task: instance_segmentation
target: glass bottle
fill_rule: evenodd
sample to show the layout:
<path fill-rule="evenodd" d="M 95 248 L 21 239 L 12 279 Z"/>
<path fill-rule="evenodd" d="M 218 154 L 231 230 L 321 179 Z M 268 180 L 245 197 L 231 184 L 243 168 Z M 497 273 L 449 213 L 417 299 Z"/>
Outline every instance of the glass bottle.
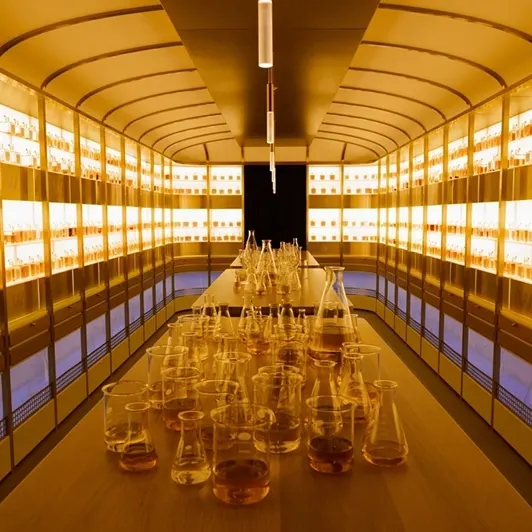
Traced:
<path fill-rule="evenodd" d="M 225 303 L 220 303 L 220 310 L 217 315 L 213 333 L 213 338 L 217 341 L 219 340 L 222 334 L 233 335 L 234 331 L 231 318 L 229 311 L 229 304 L 224 302 Z"/>
<path fill-rule="evenodd" d="M 208 480 L 211 474 L 211 470 L 206 455 L 205 449 L 201 438 L 200 423 L 204 416 L 204 413 L 200 411 L 185 411 L 180 413 L 178 417 L 181 422 L 181 433 L 177 451 L 174 461 L 171 468 L 171 477 L 174 482 L 183 485 L 190 485 L 202 483 Z"/>
<path fill-rule="evenodd" d="M 248 237 L 246 243 L 245 249 L 251 251 L 257 250 L 258 248 L 257 242 L 255 236 L 255 230 L 248 230 Z"/>
<path fill-rule="evenodd" d="M 354 329 L 350 311 L 350 306 L 345 291 L 343 280 L 344 267 L 325 267 L 326 275 L 326 281 L 317 312 L 311 337 L 309 343 L 309 356 L 316 359 L 329 359 L 340 363 L 341 353 L 342 342 L 354 341 Z"/>
<path fill-rule="evenodd" d="M 271 243 L 271 240 L 262 240 L 262 247 L 257 266 L 256 270 L 258 272 L 267 271 L 273 287 L 277 284 L 277 273 L 278 273 Z"/>
<path fill-rule="evenodd" d="M 314 360 L 314 364 L 317 374 L 311 393 L 311 397 L 318 396 L 338 396 L 338 388 L 335 373 L 336 362 L 329 360 Z"/>
<path fill-rule="evenodd" d="M 153 443 L 148 421 L 148 415 L 150 408 L 149 402 L 136 402 L 127 404 L 125 408 L 128 413 L 128 431 L 125 443 L 122 450 L 119 461 L 120 468 L 130 472 L 140 472 L 149 470 L 155 467 L 157 463 L 157 454 Z"/>
<path fill-rule="evenodd" d="M 301 330 L 303 334 L 308 334 L 308 323 L 306 314 L 306 310 L 302 308 L 301 307 L 298 311 L 298 315 L 296 324 L 301 327 Z"/>
<path fill-rule="evenodd" d="M 407 460 L 408 446 L 398 411 L 395 402 L 395 391 L 398 385 L 395 381 L 387 380 L 378 380 L 373 383 L 379 396 L 373 419 L 368 426 L 364 438 L 362 450 L 363 456 L 369 463 L 379 466 L 395 466 L 403 464 Z"/>
<path fill-rule="evenodd" d="M 279 325 L 283 326 L 291 326 L 296 325 L 296 322 L 293 309 L 291 303 L 283 303 L 281 311 L 279 318 Z"/>
<path fill-rule="evenodd" d="M 360 355 L 347 353 L 344 352 L 342 359 L 343 376 L 340 388 L 340 394 L 353 403 L 355 407 L 354 414 L 356 423 L 364 423 L 370 421 L 372 413 L 372 406 L 369 395 L 362 372 L 362 358 Z"/>

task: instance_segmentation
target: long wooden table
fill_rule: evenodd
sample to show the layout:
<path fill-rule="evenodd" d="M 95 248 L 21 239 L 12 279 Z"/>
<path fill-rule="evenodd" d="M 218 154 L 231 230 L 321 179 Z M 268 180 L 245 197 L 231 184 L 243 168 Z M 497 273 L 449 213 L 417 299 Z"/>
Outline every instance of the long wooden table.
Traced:
<path fill-rule="evenodd" d="M 245 293 L 244 286 L 238 290 L 235 289 L 235 269 L 228 269 L 224 271 L 194 303 L 193 307 L 199 307 L 203 304 L 205 296 L 214 296 L 219 303 L 225 302 L 229 304 L 229 308 L 232 315 L 239 315 L 243 305 Z M 301 282 L 301 290 L 292 293 L 287 297 L 295 310 L 303 308 L 309 312 L 313 312 L 315 304 L 320 300 L 325 282 L 325 271 L 320 268 L 299 269 L 299 274 Z M 273 288 L 267 293 L 260 296 L 253 296 L 254 306 L 268 307 L 269 304 L 281 304 L 286 298 L 286 296 L 280 296 Z"/>
<path fill-rule="evenodd" d="M 532 509 L 370 326 L 365 320 L 360 320 L 360 328 L 365 342 L 382 346 L 382 376 L 398 380 L 397 403 L 410 447 L 408 463 L 396 469 L 380 469 L 365 463 L 358 451 L 353 472 L 334 477 L 311 472 L 307 462 L 305 444 L 291 454 L 272 457 L 271 491 L 264 501 L 250 507 L 236 508 L 223 504 L 214 497 L 210 482 L 198 487 L 179 487 L 170 480 L 170 467 L 178 444 L 178 434 L 165 430 L 161 419 L 154 413 L 151 423 L 159 459 L 158 468 L 145 474 L 136 475 L 120 471 L 115 454 L 105 452 L 103 440 L 102 403 L 97 404 L 38 466 L 0 505 L 0 531 L 5 532 L 97 532 L 117 531 L 140 532 L 275 532 L 279 531 L 370 532 L 530 532 Z M 143 357 L 124 378 L 146 379 L 146 361 Z"/>
<path fill-rule="evenodd" d="M 315 259 L 311 253 L 307 251 L 302 251 L 301 259 L 301 268 L 319 268 L 320 266 L 319 262 Z M 232 268 L 242 268 L 242 264 L 239 257 L 237 256 L 230 266 Z"/>

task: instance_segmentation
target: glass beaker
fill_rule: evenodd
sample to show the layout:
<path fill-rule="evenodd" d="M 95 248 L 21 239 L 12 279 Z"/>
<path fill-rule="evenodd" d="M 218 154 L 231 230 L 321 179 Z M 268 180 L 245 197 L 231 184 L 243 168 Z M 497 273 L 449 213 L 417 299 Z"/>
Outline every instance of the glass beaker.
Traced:
<path fill-rule="evenodd" d="M 378 393 L 374 386 L 374 381 L 380 380 L 380 358 L 381 348 L 377 346 L 364 344 L 358 344 L 354 342 L 347 342 L 342 345 L 342 364 L 340 372 L 341 380 L 341 388 L 343 383 L 344 379 L 349 378 L 350 372 L 353 368 L 350 364 L 353 356 L 360 357 L 359 368 L 373 409 L 375 408 L 378 398 Z M 344 363 L 343 358 L 348 358 L 348 363 Z"/>
<path fill-rule="evenodd" d="M 185 411 L 179 413 L 178 418 L 181 424 L 181 433 L 177 451 L 171 469 L 171 477 L 174 482 L 183 485 L 192 485 L 202 483 L 208 480 L 211 475 L 211 470 L 206 455 L 205 450 L 200 433 L 200 423 L 204 417 L 204 413 L 200 411 Z"/>
<path fill-rule="evenodd" d="M 285 366 L 297 368 L 302 377 L 303 385 L 305 384 L 307 375 L 307 351 L 306 346 L 303 340 L 303 335 L 297 333 L 297 335 L 286 337 L 279 335 L 274 335 L 274 339 L 272 345 L 272 364 L 281 364 Z"/>
<path fill-rule="evenodd" d="M 335 372 L 336 363 L 331 360 L 314 360 L 314 367 L 316 371 L 316 376 L 311 393 L 311 397 L 316 396 L 338 396 L 338 390 Z"/>
<path fill-rule="evenodd" d="M 181 345 L 181 337 L 183 329 L 183 324 L 177 319 L 176 321 L 168 324 L 169 333 L 168 344 L 171 345 Z"/>
<path fill-rule="evenodd" d="M 343 281 L 344 267 L 325 267 L 326 280 L 316 316 L 312 333 L 309 343 L 309 356 L 316 359 L 328 359 L 340 362 L 342 343 L 354 341 L 354 329 L 350 311 L 350 306 L 345 291 Z"/>
<path fill-rule="evenodd" d="M 245 402 L 249 402 L 248 385 L 247 387 L 249 363 L 252 357 L 247 353 L 231 352 L 221 355 L 214 355 L 214 375 L 216 380 L 237 382 L 239 386 L 236 392 L 236 401 Z"/>
<path fill-rule="evenodd" d="M 246 322 L 246 345 L 248 353 L 252 355 L 260 356 L 268 354 L 270 346 L 270 341 L 266 334 L 267 332 L 267 322 L 268 318 L 264 316 L 255 314 L 247 315 Z"/>
<path fill-rule="evenodd" d="M 270 470 L 269 435 L 271 424 L 276 420 L 272 411 L 266 407 L 253 405 L 249 403 L 234 403 L 214 410 L 210 413 L 214 423 L 213 491 L 216 497 L 229 504 L 240 505 L 252 504 L 264 499 L 269 492 L 270 486 Z M 219 444 L 228 441 L 236 442 L 232 445 Z M 257 448 L 260 443 L 261 451 Z"/>
<path fill-rule="evenodd" d="M 166 427 L 177 432 L 181 427 L 181 423 L 178 416 L 180 412 L 198 409 L 198 393 L 194 386 L 200 381 L 200 373 L 196 367 L 171 367 L 162 371 L 163 401 L 162 416 Z"/>
<path fill-rule="evenodd" d="M 147 401 L 130 403 L 125 406 L 128 416 L 128 427 L 127 436 L 120 455 L 119 464 L 122 469 L 131 472 L 140 472 L 149 470 L 155 467 L 157 463 L 157 454 L 153 442 L 148 422 L 150 405 Z"/>
<path fill-rule="evenodd" d="M 199 406 L 204 414 L 200 424 L 202 442 L 207 450 L 213 450 L 214 426 L 210 416 L 210 412 L 215 409 L 224 406 L 233 402 L 237 398 L 238 383 L 231 381 L 214 379 L 203 381 L 195 385 L 198 394 Z"/>
<path fill-rule="evenodd" d="M 218 342 L 222 334 L 233 335 L 235 331 L 234 330 L 231 317 L 229 311 L 229 304 L 224 302 L 225 303 L 220 303 L 220 310 L 216 317 L 216 320 L 213 333 L 213 338 Z"/>
<path fill-rule="evenodd" d="M 372 406 L 361 369 L 362 363 L 362 358 L 359 354 L 346 353 L 344 352 L 342 358 L 342 379 L 340 387 L 340 391 L 341 395 L 355 404 L 355 422 L 364 423 L 370 421 L 372 414 Z"/>
<path fill-rule="evenodd" d="M 126 406 L 127 404 L 140 402 L 144 403 L 148 401 L 148 387 L 144 382 L 129 380 L 120 381 L 108 384 L 102 387 L 103 396 L 104 418 L 104 440 L 108 451 L 121 452 L 126 441 L 129 421 Z"/>
<path fill-rule="evenodd" d="M 238 347 L 239 343 L 239 339 L 236 335 L 223 333 L 220 336 L 218 340 L 217 349 L 215 355 L 222 354 L 229 352 L 235 352 L 239 351 Z"/>
<path fill-rule="evenodd" d="M 275 420 L 270 429 L 270 452 L 277 454 L 286 453 L 296 450 L 299 446 L 301 438 L 301 389 L 303 378 L 299 373 L 282 371 L 275 373 L 269 373 L 263 372 L 253 376 L 254 394 L 254 404 L 265 406 L 271 409 L 275 416 Z M 264 442 L 257 442 L 257 445 L 260 451 Z"/>
<path fill-rule="evenodd" d="M 352 470 L 354 458 L 354 405 L 340 396 L 326 395 L 319 395 L 307 399 L 309 423 L 307 429 L 309 466 L 315 471 L 328 474 L 339 474 Z"/>
<path fill-rule="evenodd" d="M 157 345 L 146 350 L 147 355 L 148 377 L 148 394 L 149 402 L 153 409 L 162 409 L 162 382 L 161 371 L 167 367 L 185 365 L 184 362 L 188 349 L 182 346 L 166 345 Z"/>
<path fill-rule="evenodd" d="M 395 381 L 387 380 L 378 380 L 373 382 L 378 394 L 378 399 L 373 417 L 366 430 L 362 450 L 364 458 L 373 465 L 390 467 L 401 465 L 406 461 L 409 450 L 401 420 L 395 402 L 395 392 L 398 386 Z"/>

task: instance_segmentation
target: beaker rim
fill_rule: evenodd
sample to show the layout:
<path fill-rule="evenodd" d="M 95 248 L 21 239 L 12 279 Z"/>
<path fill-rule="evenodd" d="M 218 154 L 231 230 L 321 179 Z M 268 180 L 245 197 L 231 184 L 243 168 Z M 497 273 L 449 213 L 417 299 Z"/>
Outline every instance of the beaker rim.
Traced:
<path fill-rule="evenodd" d="M 200 394 L 209 396 L 232 395 L 237 392 L 240 387 L 239 383 L 235 381 L 231 381 L 222 379 L 208 379 L 200 382 L 194 385 L 194 389 Z M 212 389 L 204 389 L 208 386 L 212 386 Z M 227 387 L 232 387 L 234 390 L 227 390 Z"/>
<path fill-rule="evenodd" d="M 368 355 L 377 354 L 381 352 L 382 348 L 378 346 L 370 344 L 358 344 L 355 342 L 346 342 L 342 343 L 342 347 L 347 344 L 352 344 L 353 348 L 358 350 L 357 354 L 361 356 Z M 354 354 L 356 353 L 351 353 Z"/>
<path fill-rule="evenodd" d="M 188 411 L 183 411 L 178 414 L 178 419 L 185 422 L 198 421 L 202 420 L 204 418 L 204 414 L 202 411 L 196 410 L 186 410 Z"/>
<path fill-rule="evenodd" d="M 378 379 L 373 382 L 374 387 L 379 389 L 382 390 L 392 390 L 397 388 L 398 387 L 398 383 L 396 381 L 384 379 Z"/>
<path fill-rule="evenodd" d="M 325 266 L 324 269 L 325 271 L 329 270 L 330 271 L 337 271 L 335 272 L 345 271 L 345 267 L 341 266 Z"/>
<path fill-rule="evenodd" d="M 210 416 L 214 423 L 222 427 L 241 430 L 246 429 L 255 429 L 262 426 L 273 424 L 276 420 L 274 412 L 270 409 L 266 407 L 249 403 L 244 403 L 240 402 L 219 407 L 210 411 Z M 231 417 L 231 413 L 235 414 L 240 411 L 245 413 L 245 420 L 242 421 L 238 420 L 235 422 L 228 421 Z"/>
<path fill-rule="evenodd" d="M 214 359 L 218 361 L 220 360 L 243 361 L 250 361 L 252 358 L 250 354 L 237 351 L 229 351 L 222 353 L 218 353 L 213 356 Z"/>
<path fill-rule="evenodd" d="M 354 409 L 355 404 L 346 397 L 339 395 L 319 395 L 307 398 L 305 402 L 308 408 L 315 411 L 320 411 L 331 412 L 331 407 L 326 405 L 328 403 L 333 405 L 333 411 L 340 412 L 347 412 Z"/>
<path fill-rule="evenodd" d="M 161 370 L 161 376 L 164 377 L 178 379 L 187 379 L 200 378 L 201 374 L 200 370 L 195 367 L 191 366 L 178 366 L 176 367 L 169 367 L 165 369 Z"/>
<path fill-rule="evenodd" d="M 140 413 L 148 411 L 151 407 L 150 403 L 146 401 L 135 401 L 137 402 L 127 403 L 125 406 L 125 410 L 131 412 Z"/>
<path fill-rule="evenodd" d="M 316 366 L 322 367 L 331 368 L 335 367 L 337 364 L 336 362 L 332 360 L 323 359 L 314 359 L 312 363 Z"/>
<path fill-rule="evenodd" d="M 168 344 L 161 345 L 157 345 L 146 349 L 146 353 L 151 356 L 162 356 L 160 357 L 185 354 L 188 352 L 188 348 L 184 346 L 179 346 Z"/>
<path fill-rule="evenodd" d="M 142 381 L 136 380 L 125 379 L 107 384 L 102 387 L 102 391 L 104 394 L 116 396 L 128 396 L 137 395 L 148 391 L 148 385 Z M 114 388 L 121 385 L 128 386 L 137 386 L 138 388 L 133 391 L 114 391 Z"/>

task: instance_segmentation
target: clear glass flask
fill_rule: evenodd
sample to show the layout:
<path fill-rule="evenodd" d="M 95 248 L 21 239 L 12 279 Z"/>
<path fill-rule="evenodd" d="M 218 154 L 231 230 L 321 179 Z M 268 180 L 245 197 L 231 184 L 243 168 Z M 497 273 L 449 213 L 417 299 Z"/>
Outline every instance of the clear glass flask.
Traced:
<path fill-rule="evenodd" d="M 217 316 L 216 305 L 214 300 L 214 296 L 207 295 L 204 296 L 204 303 L 201 308 L 201 329 L 205 338 L 210 338 L 213 334 L 216 322 Z"/>
<path fill-rule="evenodd" d="M 279 325 L 284 326 L 289 326 L 296 325 L 295 315 L 291 303 L 287 302 L 283 303 L 279 318 Z"/>
<path fill-rule="evenodd" d="M 248 383 L 249 364 L 251 360 L 251 356 L 246 353 L 233 352 L 222 355 L 214 355 L 214 376 L 216 380 L 236 382 L 239 386 L 236 392 L 236 401 L 241 402 L 249 402 Z"/>
<path fill-rule="evenodd" d="M 208 480 L 211 475 L 211 470 L 206 455 L 200 432 L 200 423 L 204 417 L 204 413 L 200 411 L 184 411 L 179 414 L 179 419 L 181 423 L 181 433 L 176 455 L 171 468 L 171 477 L 174 482 L 183 485 L 192 485 L 202 483 Z"/>
<path fill-rule="evenodd" d="M 218 340 L 215 355 L 221 355 L 230 352 L 237 352 L 239 351 L 238 347 L 239 339 L 236 335 L 224 333 L 220 335 Z"/>
<path fill-rule="evenodd" d="M 373 418 L 366 430 L 362 450 L 364 458 L 373 465 L 389 467 L 401 465 L 406 461 L 409 450 L 401 420 L 395 402 L 395 392 L 398 386 L 395 381 L 387 380 L 380 380 L 373 382 L 378 394 L 378 399 Z"/>
<path fill-rule="evenodd" d="M 237 402 L 214 410 L 210 413 L 214 423 L 213 488 L 214 495 L 225 503 L 236 505 L 246 505 L 259 502 L 266 497 L 270 489 L 270 428 L 275 419 L 273 412 L 266 407 Z M 227 445 L 231 441 L 238 442 L 238 445 Z"/>
<path fill-rule="evenodd" d="M 157 455 L 149 426 L 149 416 L 150 404 L 147 402 L 137 402 L 127 404 L 125 408 L 128 414 L 128 429 L 126 441 L 122 449 L 119 461 L 120 468 L 130 472 L 143 472 L 154 468 L 157 463 Z"/>
<path fill-rule="evenodd" d="M 316 371 L 316 376 L 311 393 L 311 397 L 318 396 L 337 396 L 339 392 L 335 372 L 336 363 L 331 360 L 314 360 L 314 367 Z"/>
<path fill-rule="evenodd" d="M 273 250 L 271 244 L 271 240 L 262 240 L 262 247 L 258 263 L 256 269 L 257 272 L 262 272 L 264 271 L 268 273 L 272 286 L 275 286 L 277 283 L 277 276 L 278 272 L 274 255 Z"/>
<path fill-rule="evenodd" d="M 229 304 L 225 302 L 220 303 L 220 310 L 217 314 L 213 332 L 213 337 L 215 341 L 219 341 L 221 334 L 226 334 L 233 335 L 235 331 L 234 330 L 229 310 Z"/>
<path fill-rule="evenodd" d="M 371 420 L 372 414 L 372 406 L 370 398 L 362 372 L 362 358 L 359 354 L 343 353 L 342 360 L 342 379 L 340 387 L 340 394 L 352 402 L 355 407 L 355 423 L 365 423 Z"/>
<path fill-rule="evenodd" d="M 354 329 L 350 311 L 350 306 L 344 288 L 343 279 L 344 267 L 325 267 L 326 277 L 325 287 L 322 294 L 314 323 L 312 334 L 309 343 L 309 356 L 316 359 L 329 359 L 340 363 L 342 343 L 354 341 Z"/>
<path fill-rule="evenodd" d="M 255 236 L 255 230 L 248 230 L 248 237 L 246 241 L 245 249 L 251 251 L 257 250 L 258 248 L 257 242 Z"/>
<path fill-rule="evenodd" d="M 201 380 L 199 371 L 193 367 L 172 367 L 162 371 L 163 395 L 163 400 L 162 417 L 166 427 L 171 430 L 177 431 L 181 429 L 181 423 L 178 416 L 181 412 L 198 409 L 198 393 L 195 387 Z"/>
<path fill-rule="evenodd" d="M 187 353 L 184 359 L 184 366 L 188 366 L 196 368 L 202 375 L 204 374 L 203 363 L 208 357 L 208 346 L 201 336 L 193 332 L 187 332 L 182 334 L 183 347 L 188 349 Z"/>
<path fill-rule="evenodd" d="M 300 308 L 298 311 L 298 316 L 296 322 L 296 324 L 300 326 L 302 331 L 305 335 L 309 333 L 308 326 L 308 322 L 305 309 Z"/>
<path fill-rule="evenodd" d="M 246 319 L 250 311 L 253 312 L 255 311 L 253 300 L 253 295 L 246 295 L 243 299 L 243 304 L 239 321 L 238 326 L 238 334 L 241 339 L 245 341 L 246 331 Z"/>
<path fill-rule="evenodd" d="M 267 335 L 267 327 L 268 317 L 267 317 L 253 313 L 248 315 L 246 327 L 246 346 L 249 354 L 258 356 L 267 355 L 270 347 L 270 341 Z"/>

